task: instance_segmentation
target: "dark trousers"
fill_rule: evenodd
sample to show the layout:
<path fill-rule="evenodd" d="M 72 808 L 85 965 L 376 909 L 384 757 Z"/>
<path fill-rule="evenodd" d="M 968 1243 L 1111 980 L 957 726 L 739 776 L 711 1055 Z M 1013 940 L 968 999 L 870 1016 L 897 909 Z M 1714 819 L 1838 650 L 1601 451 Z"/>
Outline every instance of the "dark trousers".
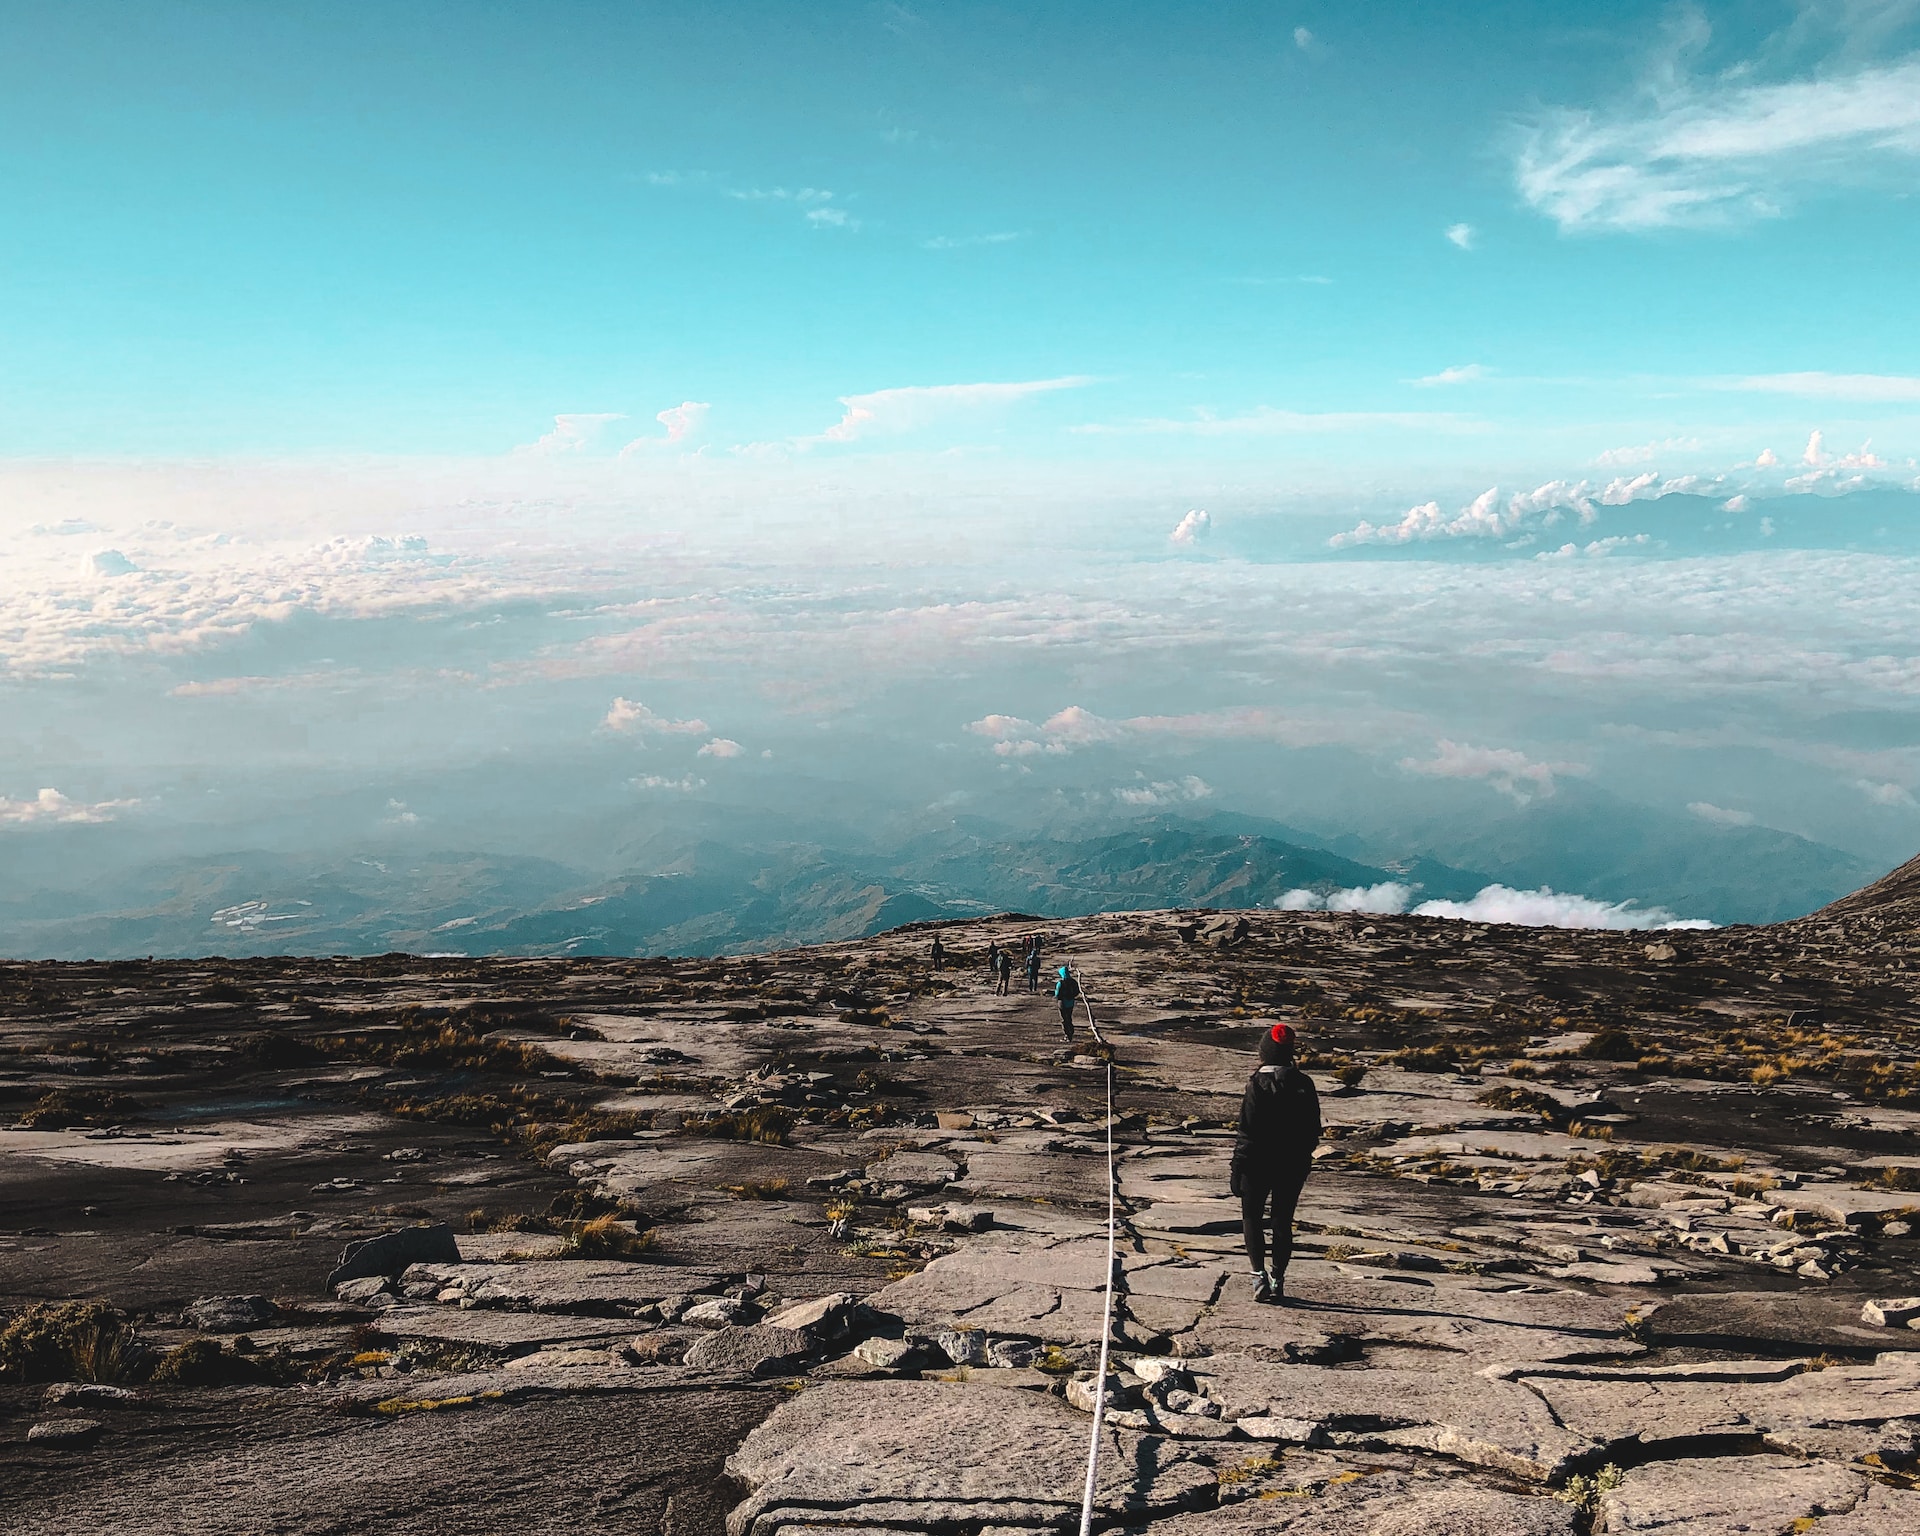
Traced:
<path fill-rule="evenodd" d="M 1076 1006 L 1075 1000 L 1069 999 L 1060 999 L 1059 1004 L 1061 1023 L 1064 1038 L 1070 1042 L 1073 1038 L 1073 1017 Z"/>
<path fill-rule="evenodd" d="M 1249 1169 L 1241 1174 L 1241 1201 L 1244 1243 L 1252 1269 L 1257 1271 L 1266 1267 L 1266 1229 L 1270 1221 L 1272 1230 L 1271 1269 L 1276 1273 L 1283 1273 L 1292 1255 L 1293 1222 L 1298 1199 L 1311 1166 L 1310 1161 L 1264 1169 Z"/>

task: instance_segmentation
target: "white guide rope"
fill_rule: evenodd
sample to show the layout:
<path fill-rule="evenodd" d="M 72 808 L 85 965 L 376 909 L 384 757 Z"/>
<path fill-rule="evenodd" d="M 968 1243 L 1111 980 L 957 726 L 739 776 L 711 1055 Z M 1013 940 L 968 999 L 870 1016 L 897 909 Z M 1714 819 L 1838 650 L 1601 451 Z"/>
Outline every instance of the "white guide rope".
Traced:
<path fill-rule="evenodd" d="M 1096 1392 L 1079 1531 L 1081 1536 L 1090 1536 L 1099 1456 L 1106 1403 L 1109 1346 L 1115 1282 L 1115 1253 L 1117 1218 L 1117 1188 L 1114 1173 L 1115 1119 L 1114 1114 L 1114 1064 L 1110 1045 L 1105 1062 L 1107 1109 L 1106 1167 L 1109 1199 L 1106 1252 L 1106 1282 Z M 1108 1046 L 1096 1025 L 1083 982 L 1078 995 L 1086 1011 L 1089 1030 L 1101 1045 Z"/>

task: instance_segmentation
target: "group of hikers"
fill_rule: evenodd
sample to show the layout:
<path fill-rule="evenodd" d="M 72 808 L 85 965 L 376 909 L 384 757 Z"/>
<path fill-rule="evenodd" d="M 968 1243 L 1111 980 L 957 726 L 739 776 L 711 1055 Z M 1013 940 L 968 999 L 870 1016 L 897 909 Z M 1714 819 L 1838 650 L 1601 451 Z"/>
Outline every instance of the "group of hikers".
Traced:
<path fill-rule="evenodd" d="M 1057 969 L 1052 995 L 1058 1004 L 1063 1038 L 1069 1044 L 1074 1039 L 1073 1016 L 1081 996 L 1081 987 L 1070 966 L 1062 963 Z M 997 995 L 1009 995 L 1015 970 L 1014 951 L 1009 947 L 1004 949 L 996 939 L 990 942 L 986 958 L 987 967 Z M 1029 994 L 1039 992 L 1043 960 L 1043 937 L 1037 932 L 1025 936 L 1022 965 Z M 929 950 L 934 971 L 944 971 L 948 954 L 940 937 L 936 934 Z"/>
<path fill-rule="evenodd" d="M 1258 1045 L 1258 1066 L 1250 1076 L 1242 1097 L 1229 1171 L 1229 1193 L 1240 1202 L 1242 1238 L 1251 1268 L 1251 1292 L 1256 1302 L 1287 1306 L 1286 1273 L 1292 1255 L 1294 1214 L 1322 1132 L 1318 1091 L 1312 1079 L 1295 1064 L 1296 1033 L 1290 1024 L 1279 1022 L 1263 1028 Z M 1059 1006 L 1063 1037 L 1071 1044 L 1074 1012 L 1081 998 L 1081 984 L 1069 965 L 1060 964 L 1052 993 Z M 1013 950 L 991 942 L 986 961 L 998 996 L 1009 993 L 1014 966 Z M 1033 932 L 1025 940 L 1024 967 L 1029 993 L 1038 992 L 1042 960 L 1042 935 Z M 934 970 L 944 970 L 948 952 L 937 934 L 930 949 Z"/>

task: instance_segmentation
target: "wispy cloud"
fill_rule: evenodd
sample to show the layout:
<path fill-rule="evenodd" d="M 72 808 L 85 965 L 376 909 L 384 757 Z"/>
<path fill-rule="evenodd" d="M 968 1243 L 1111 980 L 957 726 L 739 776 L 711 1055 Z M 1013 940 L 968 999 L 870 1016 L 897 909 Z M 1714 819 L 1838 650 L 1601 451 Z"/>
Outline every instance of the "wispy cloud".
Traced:
<path fill-rule="evenodd" d="M 841 203 L 832 190 L 813 186 L 789 187 L 742 186 L 730 184 L 728 180 L 703 171 L 685 172 L 669 170 L 648 172 L 643 178 L 649 186 L 668 189 L 695 189 L 738 202 L 783 205 L 799 211 L 805 223 L 812 227 L 856 231 L 861 223 Z"/>
<path fill-rule="evenodd" d="M 1797 191 L 1894 173 L 1908 179 L 1920 151 L 1920 58 L 1828 71 L 1806 78 L 1760 82 L 1748 64 L 1709 78 L 1694 78 L 1669 66 L 1656 74 L 1629 109 L 1610 114 L 1559 108 L 1543 115 L 1526 131 L 1515 161 L 1515 179 L 1526 201 L 1567 230 L 1641 230 L 1675 226 L 1721 225 L 1779 215 Z"/>
<path fill-rule="evenodd" d="M 1688 804 L 1687 809 L 1694 816 L 1715 825 L 1734 827 L 1752 826 L 1756 818 L 1751 812 L 1721 807 L 1710 802 L 1696 801 Z"/>
<path fill-rule="evenodd" d="M 800 439 L 799 443 L 844 443 L 875 436 L 896 435 L 914 431 L 952 415 L 1011 405 L 1032 396 L 1083 387 L 1095 381 L 1090 377 L 1076 375 L 1039 380 L 900 387 L 839 398 L 844 410 L 841 420 L 811 438 Z"/>
<path fill-rule="evenodd" d="M 1425 376 L 1409 381 L 1416 387 L 1428 388 L 1449 386 L 1478 381 L 1488 376 L 1489 370 L 1482 365 L 1476 363 L 1449 367 L 1435 374 Z"/>
<path fill-rule="evenodd" d="M 937 236 L 921 241 L 923 248 L 931 250 L 944 250 L 1007 244 L 1027 238 L 1027 231 L 999 231 L 965 236 Z"/>
<path fill-rule="evenodd" d="M 1920 376 L 1849 374 L 1809 371 L 1748 376 L 1720 381 L 1718 387 L 1734 390 L 1778 394 L 1806 398 L 1878 403 L 1920 403 Z"/>
<path fill-rule="evenodd" d="M 1449 226 L 1445 232 L 1445 238 L 1451 243 L 1461 250 L 1472 250 L 1476 240 L 1476 232 L 1473 226 L 1467 223 L 1461 222 Z"/>
<path fill-rule="evenodd" d="M 1220 416 L 1198 408 L 1190 418 L 1150 418 L 1122 423 L 1086 423 L 1069 429 L 1075 433 L 1105 435 L 1188 435 L 1205 437 L 1280 436 L 1389 427 L 1410 428 L 1458 428 L 1470 425 L 1467 419 L 1450 412 L 1299 412 L 1262 406 L 1235 416 Z"/>
<path fill-rule="evenodd" d="M 1556 775 L 1585 776 L 1589 770 L 1583 765 L 1565 762 L 1553 763 L 1537 761 L 1514 749 L 1477 747 L 1443 738 L 1436 742 L 1435 755 L 1426 759 L 1405 758 L 1399 764 L 1403 770 L 1425 776 L 1484 781 L 1503 794 L 1523 805 L 1535 797 L 1551 797 L 1556 791 Z"/>

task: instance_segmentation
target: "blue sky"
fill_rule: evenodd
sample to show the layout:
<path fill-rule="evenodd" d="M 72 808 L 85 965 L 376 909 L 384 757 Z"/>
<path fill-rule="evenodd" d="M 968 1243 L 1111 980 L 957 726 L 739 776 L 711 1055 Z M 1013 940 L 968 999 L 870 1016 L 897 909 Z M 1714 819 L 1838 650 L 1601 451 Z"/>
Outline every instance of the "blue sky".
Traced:
<path fill-rule="evenodd" d="M 978 813 L 1024 826 L 1161 807 L 1245 812 L 1366 839 L 1373 856 L 1578 801 L 1597 847 L 1637 815 L 1708 835 L 1773 828 L 1886 865 L 1920 845 L 1920 518 L 1920 3 L 1508 5 L 284 4 L 71 2 L 0 7 L 0 852 L 100 874 L 241 845 L 349 850 L 365 840 L 600 855 L 599 816 L 667 826 L 687 804 L 780 817 L 818 837 Z"/>
<path fill-rule="evenodd" d="M 1086 383 L 987 412 L 933 410 L 905 436 L 928 447 L 980 445 L 1067 464 L 1223 455 L 1285 471 L 1338 462 L 1355 441 L 1414 468 L 1593 456 L 1642 425 L 1757 453 L 1770 433 L 1842 421 L 1908 452 L 1916 397 L 1816 381 L 1783 393 L 1727 385 L 1786 374 L 1904 376 L 1914 351 L 1914 31 L 1906 6 L 1270 5 L 815 6 L 78 4 L 11 8 L 0 64 L 0 192 L 17 214 L 0 254 L 0 451 L 38 454 L 493 454 L 538 438 L 557 414 L 623 415 L 631 439 L 683 400 L 709 404 L 699 440 L 713 451 L 821 433 L 842 397 L 910 387 L 1077 378 Z M 1193 438 L 1165 427 L 1204 415 L 1245 423 L 1263 409 L 1319 419 Z M 1687 133 L 1717 141 L 1690 158 L 1667 153 Z"/>

